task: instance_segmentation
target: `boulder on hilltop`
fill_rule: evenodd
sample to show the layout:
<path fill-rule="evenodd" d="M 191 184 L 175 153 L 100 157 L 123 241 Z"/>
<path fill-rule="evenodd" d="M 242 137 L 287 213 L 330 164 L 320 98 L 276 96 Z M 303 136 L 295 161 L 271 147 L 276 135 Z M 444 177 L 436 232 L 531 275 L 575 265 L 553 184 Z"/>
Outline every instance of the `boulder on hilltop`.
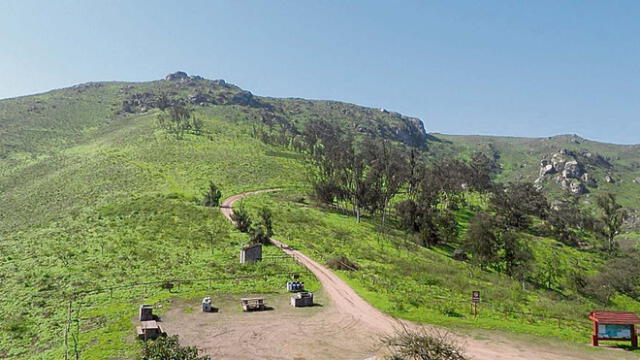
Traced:
<path fill-rule="evenodd" d="M 189 75 L 186 72 L 180 71 L 177 72 L 169 74 L 165 77 L 165 80 L 170 81 L 185 81 L 190 79 Z"/>

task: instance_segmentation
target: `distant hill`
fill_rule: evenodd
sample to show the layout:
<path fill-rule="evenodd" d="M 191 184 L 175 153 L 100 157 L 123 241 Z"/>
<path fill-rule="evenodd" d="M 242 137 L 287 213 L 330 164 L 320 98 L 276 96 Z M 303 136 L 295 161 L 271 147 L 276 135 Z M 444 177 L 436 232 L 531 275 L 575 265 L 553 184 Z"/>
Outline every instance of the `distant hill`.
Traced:
<path fill-rule="evenodd" d="M 268 128 L 266 132 L 272 138 L 282 134 L 283 138 L 301 134 L 304 124 L 311 119 L 329 120 L 360 133 L 371 133 L 423 149 L 426 157 L 437 158 L 446 156 L 466 157 L 477 150 L 494 157 L 501 166 L 499 181 L 534 181 L 553 197 L 568 191 L 582 197 L 588 203 L 593 195 L 605 191 L 618 194 L 620 202 L 631 209 L 640 209 L 640 145 L 619 145 L 594 142 L 571 134 L 545 138 L 530 138 L 428 134 L 422 121 L 383 109 L 374 109 L 333 101 L 261 97 L 222 80 L 209 80 L 177 71 L 162 80 L 138 83 L 112 82 L 88 83 L 36 95 L 0 100 L 0 199 L 15 181 L 22 182 L 20 172 L 35 171 L 29 164 L 42 162 L 43 158 L 59 156 L 61 151 L 90 140 L 104 136 L 116 129 L 124 131 L 130 121 L 151 114 L 161 108 L 181 101 L 205 112 L 224 113 L 225 122 L 239 125 L 258 137 L 259 127 Z"/>

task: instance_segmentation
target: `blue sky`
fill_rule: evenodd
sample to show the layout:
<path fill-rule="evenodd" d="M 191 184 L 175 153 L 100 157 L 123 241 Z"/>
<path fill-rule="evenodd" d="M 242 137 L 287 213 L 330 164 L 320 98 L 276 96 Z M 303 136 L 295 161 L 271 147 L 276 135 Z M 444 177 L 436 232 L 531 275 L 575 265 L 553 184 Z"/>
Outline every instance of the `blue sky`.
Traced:
<path fill-rule="evenodd" d="M 49 1 L 3 0 L 0 4 L 0 98 L 30 94 L 89 81 L 108 80 L 143 81 L 157 79 L 176 69 L 214 79 L 222 78 L 260 95 L 340 100 L 373 107 L 382 107 L 421 118 L 429 131 L 458 134 L 481 134 L 527 136 L 548 136 L 573 132 L 587 138 L 616 143 L 640 143 L 640 1 L 631 1 L 328 1 L 240 0 L 218 1 Z"/>

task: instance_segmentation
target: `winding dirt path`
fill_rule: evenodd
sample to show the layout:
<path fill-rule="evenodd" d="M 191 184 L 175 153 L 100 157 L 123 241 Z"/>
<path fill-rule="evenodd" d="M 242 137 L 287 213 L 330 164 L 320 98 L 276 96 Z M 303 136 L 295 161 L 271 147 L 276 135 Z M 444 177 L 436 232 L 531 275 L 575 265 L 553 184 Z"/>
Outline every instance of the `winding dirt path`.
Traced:
<path fill-rule="evenodd" d="M 271 238 L 271 242 L 311 271 L 320 282 L 329 302 L 318 315 L 301 321 L 282 336 L 290 336 L 296 339 L 281 339 L 274 335 L 270 339 L 271 344 L 260 344 L 263 358 L 284 359 L 354 359 L 373 358 L 376 354 L 375 345 L 381 335 L 388 333 L 403 325 L 411 327 L 421 326 L 396 319 L 380 311 L 369 304 L 341 279 L 328 269 L 299 251 L 291 249 L 286 244 Z M 490 360 L 512 360 L 517 359 L 558 360 L 613 359 L 634 358 L 622 351 L 590 351 L 587 347 L 573 346 L 558 342 L 531 343 L 524 337 L 516 339 L 487 331 L 478 335 L 488 340 L 467 336 L 458 336 L 465 348 L 466 353 L 475 359 Z M 305 357 L 296 357 L 285 351 L 288 341 L 295 342 L 298 347 L 303 346 L 300 333 L 315 337 L 324 347 L 312 347 L 313 354 L 309 354 Z M 251 195 L 280 190 L 272 189 L 248 192 L 232 196 L 226 199 L 221 206 L 221 213 L 232 222 L 233 204 L 243 198 Z M 277 332 L 277 324 L 272 324 L 269 331 Z M 323 353 L 316 353 L 320 348 Z M 260 331 L 267 327 L 263 326 Z"/>
<path fill-rule="evenodd" d="M 361 326 L 365 326 L 370 330 L 381 333 L 385 333 L 401 326 L 401 322 L 385 314 L 372 306 L 364 300 L 350 287 L 345 282 L 324 266 L 318 263 L 299 251 L 289 248 L 288 245 L 272 238 L 271 243 L 278 247 L 284 252 L 296 260 L 311 271 L 320 282 L 324 290 L 331 301 L 331 305 L 336 312 L 357 319 Z M 237 195 L 230 197 L 223 202 L 221 209 L 223 215 L 233 222 L 232 217 L 233 212 L 232 207 L 235 202 L 245 197 L 252 195 L 266 192 L 277 191 L 277 189 L 250 192 Z"/>

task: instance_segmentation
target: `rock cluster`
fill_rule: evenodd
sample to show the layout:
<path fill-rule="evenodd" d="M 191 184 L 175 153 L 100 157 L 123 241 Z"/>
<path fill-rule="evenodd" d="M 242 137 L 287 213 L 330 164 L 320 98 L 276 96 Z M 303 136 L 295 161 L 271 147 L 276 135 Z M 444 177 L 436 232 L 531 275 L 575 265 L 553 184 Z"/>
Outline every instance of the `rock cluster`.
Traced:
<path fill-rule="evenodd" d="M 135 93 L 130 95 L 123 101 L 122 106 L 122 111 L 130 113 L 141 112 L 145 112 L 152 108 L 158 107 L 159 101 L 159 97 L 151 92 L 146 92 L 142 93 Z"/>
<path fill-rule="evenodd" d="M 570 151 L 564 149 L 551 155 L 549 159 L 543 159 L 540 163 L 539 177 L 534 182 L 540 186 L 550 175 L 555 175 L 554 180 L 561 185 L 561 187 L 576 195 L 581 195 L 588 192 L 587 187 L 596 187 L 598 182 L 587 172 L 586 167 L 579 159 L 586 158 L 597 159 L 601 159 L 590 153 L 584 154 L 576 154 Z M 612 180 L 609 176 L 604 181 Z"/>
<path fill-rule="evenodd" d="M 189 76 L 186 72 L 179 71 L 165 76 L 165 82 L 178 83 L 178 88 L 173 84 L 166 83 L 161 85 L 158 91 L 150 92 L 135 92 L 135 87 L 131 85 L 124 86 L 119 92 L 126 96 L 122 103 L 122 111 L 128 113 L 144 112 L 165 105 L 171 106 L 179 103 L 203 106 L 214 105 L 235 105 L 268 108 L 268 104 L 262 102 L 252 94 L 222 80 L 208 80 L 198 76 Z M 184 95 L 184 90 L 191 92 Z"/>

